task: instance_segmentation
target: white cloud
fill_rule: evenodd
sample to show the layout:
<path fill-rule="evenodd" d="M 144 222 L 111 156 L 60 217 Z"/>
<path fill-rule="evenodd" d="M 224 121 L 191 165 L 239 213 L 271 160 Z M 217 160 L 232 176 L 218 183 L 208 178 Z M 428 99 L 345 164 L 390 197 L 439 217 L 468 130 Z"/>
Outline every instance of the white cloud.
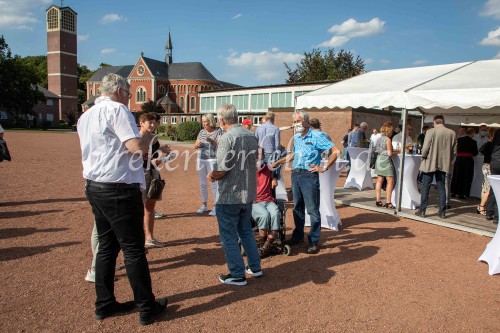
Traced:
<path fill-rule="evenodd" d="M 426 60 L 417 60 L 413 62 L 413 65 L 423 65 L 428 63 L 428 61 Z"/>
<path fill-rule="evenodd" d="M 390 61 L 386 59 L 382 59 L 379 61 L 380 63 L 386 65 L 384 64 L 389 64 L 390 62 Z"/>
<path fill-rule="evenodd" d="M 372 58 L 366 58 L 364 61 L 365 65 L 368 65 L 374 63 L 374 59 Z"/>
<path fill-rule="evenodd" d="M 498 53 L 497 54 L 494 58 L 495 59 L 500 59 L 500 52 Z"/>
<path fill-rule="evenodd" d="M 499 26 L 496 30 L 492 31 L 489 32 L 487 37 L 483 39 L 480 43 L 480 45 L 487 46 L 500 46 L 500 28 Z"/>
<path fill-rule="evenodd" d="M 497 19 L 500 19 L 500 0 L 488 0 L 485 4 L 483 9 L 480 14 L 480 15 L 485 16 L 493 16 Z"/>
<path fill-rule="evenodd" d="M 107 14 L 100 19 L 100 23 L 103 24 L 107 24 L 116 22 L 121 21 L 126 19 L 124 17 L 114 13 L 109 13 L 111 14 Z"/>
<path fill-rule="evenodd" d="M 351 18 L 345 21 L 342 24 L 333 26 L 327 31 L 335 35 L 330 39 L 325 41 L 318 45 L 320 47 L 337 47 L 343 45 L 353 38 L 366 37 L 376 35 L 384 32 L 384 28 L 385 22 L 380 20 L 378 17 L 374 18 L 368 22 L 357 22 L 355 19 Z"/>
<path fill-rule="evenodd" d="M 117 50 L 114 48 L 106 48 L 102 49 L 100 53 L 103 54 L 109 54 L 114 52 Z"/>
<path fill-rule="evenodd" d="M 89 37 L 89 34 L 79 35 L 81 34 L 77 35 L 77 41 L 87 41 Z"/>
<path fill-rule="evenodd" d="M 13 29 L 25 29 L 32 30 L 34 25 L 40 21 L 39 13 L 36 9 L 46 9 L 52 2 L 52 0 L 15 0 L 17 1 L 0 0 L 0 8 L 2 9 L 0 13 L 0 28 Z"/>
<path fill-rule="evenodd" d="M 273 48 L 271 52 L 267 51 L 255 52 L 243 52 L 245 53 L 233 52 L 227 57 L 225 59 L 228 65 L 232 67 L 234 71 L 252 75 L 252 79 L 258 81 L 270 81 L 285 80 L 287 74 L 283 63 L 286 62 L 292 67 L 302 59 L 303 55 L 299 54 L 279 52 L 279 48 Z"/>
<path fill-rule="evenodd" d="M 243 16 L 241 15 L 243 14 L 239 13 L 230 18 L 233 20 L 237 19 Z"/>

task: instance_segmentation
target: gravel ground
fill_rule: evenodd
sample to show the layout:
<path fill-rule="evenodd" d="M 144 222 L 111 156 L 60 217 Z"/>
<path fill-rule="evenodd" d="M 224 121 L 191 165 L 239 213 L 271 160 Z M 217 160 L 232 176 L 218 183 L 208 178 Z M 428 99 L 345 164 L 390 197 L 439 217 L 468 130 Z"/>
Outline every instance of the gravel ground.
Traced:
<path fill-rule="evenodd" d="M 84 193 L 78 136 L 74 133 L 29 132 L 6 131 L 6 137 L 14 161 L 0 163 L 0 278 L 2 282 L 0 297 L 0 327 L 3 332 L 131 332 L 139 331 L 206 332 L 279 332 L 500 332 L 500 276 L 488 276 L 486 264 L 477 261 L 490 239 L 485 237 L 354 208 L 337 205 L 343 224 L 341 232 L 322 230 L 321 252 L 316 255 L 305 255 L 306 245 L 293 247 L 291 256 L 279 255 L 263 259 L 264 278 L 250 278 L 246 287 L 225 286 L 216 277 L 227 270 L 218 234 L 216 218 L 194 213 L 200 204 L 197 175 L 193 158 L 185 171 L 182 164 L 170 171 L 161 171 L 167 182 L 167 192 L 157 208 L 168 215 L 156 221 L 155 236 L 169 245 L 165 248 L 149 250 L 148 257 L 155 296 L 169 298 L 168 311 L 159 321 L 148 327 L 139 326 L 137 312 L 100 321 L 93 319 L 94 285 L 83 280 L 91 262 L 90 235 L 94 219 Z M 123 302 L 133 297 L 124 271 L 120 270 L 115 288 L 117 299 Z M 289 235 L 294 221 L 289 208 L 287 216 Z M 179 146 L 179 153 L 194 151 L 184 146 Z"/>

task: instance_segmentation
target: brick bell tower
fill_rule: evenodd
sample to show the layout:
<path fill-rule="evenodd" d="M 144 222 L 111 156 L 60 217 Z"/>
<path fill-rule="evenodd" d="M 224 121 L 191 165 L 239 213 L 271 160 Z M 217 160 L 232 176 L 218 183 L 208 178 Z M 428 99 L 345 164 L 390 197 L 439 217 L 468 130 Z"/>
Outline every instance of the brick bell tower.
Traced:
<path fill-rule="evenodd" d="M 47 34 L 47 59 L 48 81 L 48 90 L 52 92 L 60 97 L 59 106 L 59 119 L 67 119 L 66 113 L 77 113 L 78 110 L 77 105 L 77 13 L 68 7 L 60 7 L 53 5 L 46 10 Z"/>

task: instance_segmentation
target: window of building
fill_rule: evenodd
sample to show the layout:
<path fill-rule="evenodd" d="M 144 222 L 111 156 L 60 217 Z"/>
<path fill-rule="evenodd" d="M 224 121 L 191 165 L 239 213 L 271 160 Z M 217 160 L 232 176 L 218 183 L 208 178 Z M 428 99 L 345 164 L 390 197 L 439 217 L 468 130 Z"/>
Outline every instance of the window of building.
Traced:
<path fill-rule="evenodd" d="M 201 100 L 201 110 L 199 111 L 206 112 L 214 112 L 214 101 L 215 101 L 214 97 L 202 97 Z"/>
<path fill-rule="evenodd" d="M 59 28 L 58 24 L 59 20 L 58 10 L 56 8 L 52 8 L 47 14 L 47 29 L 50 30 L 57 29 Z"/>
<path fill-rule="evenodd" d="M 263 110 L 267 111 L 269 106 L 269 94 L 265 93 L 266 94 L 252 94 L 251 97 L 251 110 L 254 111 L 259 110 Z"/>
<path fill-rule="evenodd" d="M 183 110 L 184 108 L 184 97 L 180 97 L 180 109 Z"/>
<path fill-rule="evenodd" d="M 167 116 L 163 116 L 162 118 L 162 122 L 163 124 L 167 124 L 168 122 L 168 117 Z"/>
<path fill-rule="evenodd" d="M 242 123 L 245 118 L 246 120 L 246 116 L 238 116 L 238 123 L 242 124 L 240 123 Z"/>
<path fill-rule="evenodd" d="M 47 99 L 46 101 L 46 105 L 49 106 L 53 106 L 54 104 L 54 100 L 52 99 Z"/>
<path fill-rule="evenodd" d="M 61 27 L 64 31 L 65 30 L 72 32 L 76 32 L 75 15 L 71 10 L 67 9 L 61 11 Z"/>
<path fill-rule="evenodd" d="M 40 117 L 38 117 L 41 122 L 43 120 L 43 116 L 42 113 L 39 113 L 38 116 Z M 5 119 L 7 119 L 6 117 Z"/>
<path fill-rule="evenodd" d="M 229 95 L 225 96 L 217 96 L 216 99 L 216 109 L 218 109 L 221 105 L 226 104 L 232 103 L 231 102 L 231 96 Z"/>
<path fill-rule="evenodd" d="M 310 92 L 311 91 L 296 91 L 294 94 L 294 96 L 295 98 L 303 95 Z"/>
<path fill-rule="evenodd" d="M 186 116 L 181 116 L 181 123 L 185 123 L 186 121 Z"/>
<path fill-rule="evenodd" d="M 263 116 L 254 116 L 253 119 L 253 124 L 256 125 L 260 125 L 262 120 Z"/>
<path fill-rule="evenodd" d="M 249 95 L 234 95 L 232 98 L 232 103 L 238 111 L 248 110 L 248 100 Z"/>
<path fill-rule="evenodd" d="M 141 87 L 138 87 L 136 91 L 136 101 L 139 102 L 145 102 L 146 100 L 146 92 L 145 88 Z"/>
<path fill-rule="evenodd" d="M 279 108 L 292 107 L 292 97 L 291 92 L 281 92 L 279 93 L 272 93 L 271 102 L 271 106 L 274 108 Z"/>
<path fill-rule="evenodd" d="M 177 118 L 178 117 L 175 116 L 171 117 L 171 124 L 177 124 Z"/>
<path fill-rule="evenodd" d="M 166 90 L 164 86 L 163 85 L 159 85 L 158 88 L 158 93 L 161 94 L 165 94 Z"/>
<path fill-rule="evenodd" d="M 194 122 L 198 121 L 198 117 L 196 116 L 191 116 L 190 121 Z"/>
<path fill-rule="evenodd" d="M 196 106 L 196 104 L 195 97 L 191 97 L 190 100 L 190 108 L 191 110 L 195 110 Z"/>
<path fill-rule="evenodd" d="M 46 120 L 52 122 L 54 119 L 54 115 L 50 113 L 47 113 L 46 116 Z"/>

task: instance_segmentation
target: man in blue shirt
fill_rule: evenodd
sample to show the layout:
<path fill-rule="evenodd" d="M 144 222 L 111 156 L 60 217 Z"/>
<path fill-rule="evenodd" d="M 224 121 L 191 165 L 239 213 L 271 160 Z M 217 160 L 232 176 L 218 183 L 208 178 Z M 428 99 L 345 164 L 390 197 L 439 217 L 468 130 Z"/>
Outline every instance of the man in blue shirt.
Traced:
<path fill-rule="evenodd" d="M 270 111 L 265 115 L 265 122 L 256 129 L 255 135 L 258 141 L 258 145 L 264 149 L 265 157 L 263 162 L 267 163 L 275 153 L 276 155 L 275 159 L 279 156 L 280 138 L 280 131 L 278 127 L 274 125 L 275 116 L 274 112 Z"/>
<path fill-rule="evenodd" d="M 311 222 L 308 238 L 309 246 L 307 250 L 307 254 L 314 254 L 319 252 L 318 244 L 320 239 L 321 217 L 319 210 L 320 194 L 319 174 L 328 170 L 335 162 L 339 153 L 339 149 L 320 132 L 312 130 L 309 123 L 309 115 L 303 111 L 298 111 L 293 114 L 293 118 L 296 133 L 293 138 L 294 142 L 293 152 L 272 164 L 273 167 L 293 160 L 292 173 L 292 188 L 294 204 L 293 212 L 295 227 L 291 239 L 286 243 L 293 245 L 304 242 L 305 209 L 307 209 Z M 325 166 L 321 167 L 321 156 L 324 151 L 328 151 L 330 157 Z"/>

